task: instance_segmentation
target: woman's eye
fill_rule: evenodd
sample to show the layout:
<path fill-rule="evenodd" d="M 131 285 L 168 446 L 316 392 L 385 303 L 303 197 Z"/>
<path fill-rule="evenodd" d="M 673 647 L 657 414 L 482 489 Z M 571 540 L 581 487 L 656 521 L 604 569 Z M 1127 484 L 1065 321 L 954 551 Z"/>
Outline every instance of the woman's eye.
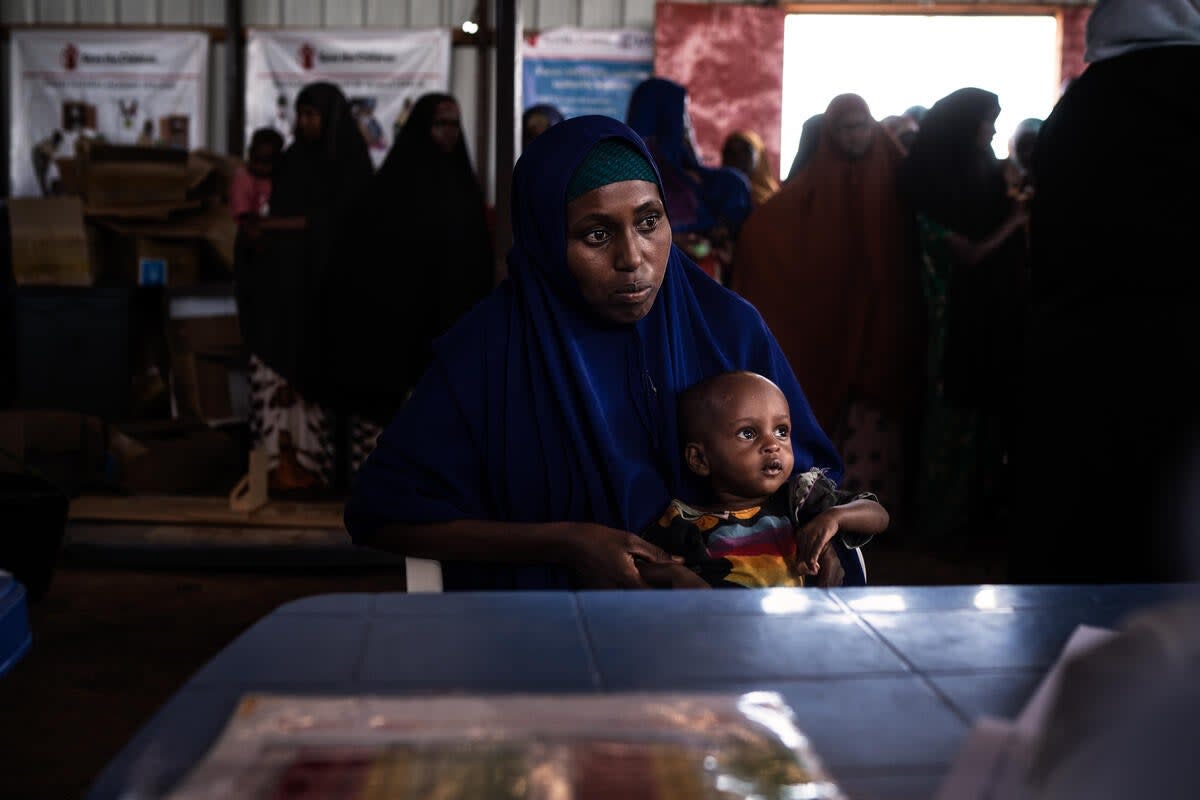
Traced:
<path fill-rule="evenodd" d="M 784 439 L 788 438 L 790 434 L 790 430 L 788 426 L 784 425 L 779 425 L 775 430 L 775 434 L 777 438 Z"/>
<path fill-rule="evenodd" d="M 737 438 L 748 441 L 752 440 L 756 437 L 755 431 L 751 428 L 743 428 L 736 433 Z"/>
<path fill-rule="evenodd" d="M 661 220 L 661 215 L 654 213 L 642 219 L 639 226 L 644 230 L 649 231 L 653 230 L 657 227 Z"/>
<path fill-rule="evenodd" d="M 604 242 L 610 237 L 606 230 L 597 228 L 589 231 L 584 234 L 584 241 L 590 244 L 600 244 Z"/>

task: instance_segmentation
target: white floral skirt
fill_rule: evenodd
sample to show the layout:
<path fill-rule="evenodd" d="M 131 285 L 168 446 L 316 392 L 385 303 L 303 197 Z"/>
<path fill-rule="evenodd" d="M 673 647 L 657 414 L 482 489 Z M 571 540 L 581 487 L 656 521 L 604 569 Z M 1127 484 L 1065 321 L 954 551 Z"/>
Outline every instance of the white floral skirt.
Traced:
<path fill-rule="evenodd" d="M 250 381 L 251 397 L 249 426 L 252 445 L 267 452 L 271 488 L 280 491 L 328 488 L 334 480 L 338 447 L 334 414 L 330 409 L 305 399 L 287 380 L 254 355 L 250 356 Z M 382 427 L 365 419 L 352 416 L 349 421 L 349 467 L 352 475 L 356 473 L 375 446 Z"/>

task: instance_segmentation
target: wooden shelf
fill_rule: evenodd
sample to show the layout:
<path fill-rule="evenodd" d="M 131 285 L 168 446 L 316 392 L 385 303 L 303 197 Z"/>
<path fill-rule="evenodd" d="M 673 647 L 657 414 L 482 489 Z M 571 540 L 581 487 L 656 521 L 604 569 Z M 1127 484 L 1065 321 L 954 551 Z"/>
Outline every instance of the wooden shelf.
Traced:
<path fill-rule="evenodd" d="M 222 497 L 197 497 L 166 495 L 152 495 L 124 497 L 85 495 L 71 500 L 67 517 L 72 521 L 174 524 L 195 526 L 206 525 L 233 527 L 256 527 L 302 529 L 344 530 L 342 518 L 343 504 L 339 502 L 299 502 L 271 501 L 267 506 L 250 513 L 231 511 L 227 499 Z"/>

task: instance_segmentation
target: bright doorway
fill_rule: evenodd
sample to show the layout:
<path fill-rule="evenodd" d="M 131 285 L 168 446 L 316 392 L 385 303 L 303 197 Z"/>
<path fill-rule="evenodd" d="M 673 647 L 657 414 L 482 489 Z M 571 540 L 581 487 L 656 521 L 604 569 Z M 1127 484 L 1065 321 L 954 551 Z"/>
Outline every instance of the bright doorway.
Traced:
<path fill-rule="evenodd" d="M 1002 109 L 993 146 L 999 158 L 1007 155 L 1009 138 L 1022 118 L 1046 118 L 1059 96 L 1058 22 L 1054 16 L 805 14 L 787 15 L 785 33 L 780 171 L 785 177 L 795 154 L 804 120 L 825 110 L 833 96 L 851 91 L 865 98 L 875 118 L 880 120 L 915 105 L 929 107 L 940 98 L 961 87 L 975 86 L 998 94 Z"/>

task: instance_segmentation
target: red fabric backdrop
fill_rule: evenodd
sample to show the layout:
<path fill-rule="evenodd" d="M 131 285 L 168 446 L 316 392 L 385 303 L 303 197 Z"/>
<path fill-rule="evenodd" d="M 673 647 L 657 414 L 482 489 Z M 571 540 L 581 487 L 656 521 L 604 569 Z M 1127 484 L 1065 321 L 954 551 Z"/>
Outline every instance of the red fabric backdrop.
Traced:
<path fill-rule="evenodd" d="M 726 136 L 738 129 L 751 129 L 762 137 L 775 175 L 779 174 L 779 161 L 782 91 L 784 23 L 785 13 L 782 9 L 720 4 L 660 3 L 656 6 L 654 75 L 676 81 L 688 89 L 690 110 L 702 161 L 712 166 L 719 165 L 721 146 Z"/>
<path fill-rule="evenodd" d="M 1087 21 L 1091 14 L 1091 8 L 1074 6 L 1062 8 L 1061 27 L 1061 88 L 1065 87 L 1067 83 L 1080 75 L 1085 68 L 1086 30 Z"/>

